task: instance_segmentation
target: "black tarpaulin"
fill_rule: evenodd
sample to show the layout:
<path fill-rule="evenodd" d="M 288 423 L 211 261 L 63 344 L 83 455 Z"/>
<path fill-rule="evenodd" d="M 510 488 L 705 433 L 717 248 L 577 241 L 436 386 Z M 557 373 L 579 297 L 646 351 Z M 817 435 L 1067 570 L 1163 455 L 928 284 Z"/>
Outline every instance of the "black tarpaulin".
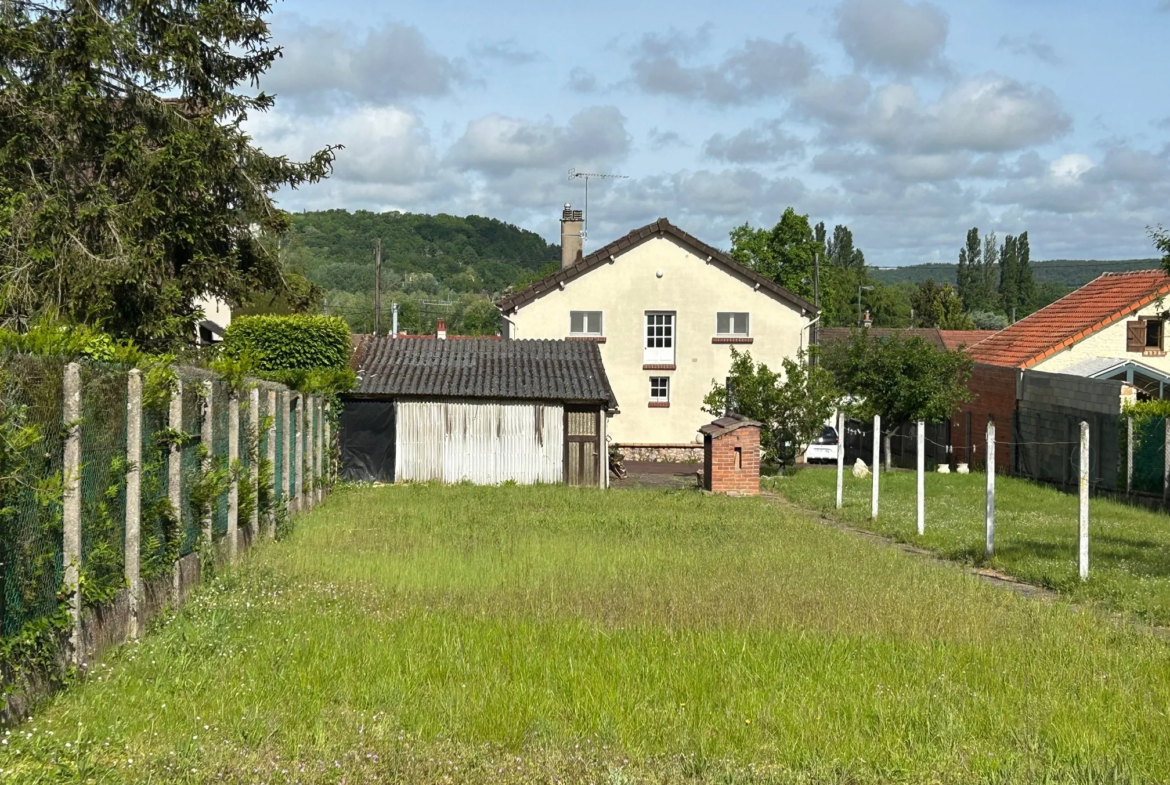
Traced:
<path fill-rule="evenodd" d="M 346 399 L 339 419 L 341 463 L 341 478 L 347 481 L 370 482 L 375 481 L 394 482 L 395 444 L 395 407 L 393 401 L 381 400 L 360 400 Z"/>

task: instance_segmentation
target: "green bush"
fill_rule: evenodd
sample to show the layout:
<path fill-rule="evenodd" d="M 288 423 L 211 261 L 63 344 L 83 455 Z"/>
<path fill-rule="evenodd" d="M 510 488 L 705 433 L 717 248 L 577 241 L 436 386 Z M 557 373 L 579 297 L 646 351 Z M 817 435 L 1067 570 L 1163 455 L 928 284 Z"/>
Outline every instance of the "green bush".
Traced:
<path fill-rule="evenodd" d="M 225 331 L 221 353 L 229 358 L 254 357 L 256 371 L 304 370 L 347 367 L 351 353 L 350 333 L 346 322 L 342 318 L 320 315 L 262 315 L 237 317 Z"/>

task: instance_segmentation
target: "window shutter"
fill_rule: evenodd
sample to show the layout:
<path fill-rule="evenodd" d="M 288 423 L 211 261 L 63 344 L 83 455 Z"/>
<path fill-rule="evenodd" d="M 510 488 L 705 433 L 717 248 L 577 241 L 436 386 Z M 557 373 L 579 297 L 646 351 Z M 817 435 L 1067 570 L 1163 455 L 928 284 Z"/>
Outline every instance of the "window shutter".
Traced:
<path fill-rule="evenodd" d="M 1144 321 L 1131 321 L 1127 323 L 1127 351 L 1134 352 L 1142 352 L 1145 347 L 1146 329 Z"/>

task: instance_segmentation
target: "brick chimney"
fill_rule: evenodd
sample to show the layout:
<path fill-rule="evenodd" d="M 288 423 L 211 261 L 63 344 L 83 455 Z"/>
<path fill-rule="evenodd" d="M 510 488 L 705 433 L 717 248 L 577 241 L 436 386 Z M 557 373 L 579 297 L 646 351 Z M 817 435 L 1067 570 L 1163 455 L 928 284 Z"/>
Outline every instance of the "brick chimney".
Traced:
<path fill-rule="evenodd" d="M 445 319 L 439 318 L 437 326 L 437 333 L 436 337 L 440 340 L 445 340 L 447 336 L 445 325 Z"/>
<path fill-rule="evenodd" d="M 873 321 L 869 310 L 865 310 L 865 317 L 863 321 L 863 326 L 866 328 L 872 327 Z"/>
<path fill-rule="evenodd" d="M 583 218 L 582 211 L 572 209 L 570 204 L 565 204 L 561 220 L 561 229 L 562 269 L 566 268 L 575 263 L 582 254 L 583 244 L 582 232 L 583 226 Z"/>

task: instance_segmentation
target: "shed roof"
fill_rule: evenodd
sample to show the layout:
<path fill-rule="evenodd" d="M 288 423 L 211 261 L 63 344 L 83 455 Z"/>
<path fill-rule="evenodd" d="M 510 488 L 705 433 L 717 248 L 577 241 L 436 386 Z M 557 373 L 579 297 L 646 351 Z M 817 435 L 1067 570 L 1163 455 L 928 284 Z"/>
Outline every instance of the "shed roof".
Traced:
<path fill-rule="evenodd" d="M 699 428 L 699 432 L 714 437 L 720 436 L 745 426 L 761 428 L 761 423 L 753 420 L 741 414 L 732 413 Z"/>
<path fill-rule="evenodd" d="M 1163 270 L 1143 270 L 1118 273 L 1105 273 L 1079 289 L 984 340 L 971 349 L 971 354 L 978 363 L 1026 369 L 1098 331 L 1117 322 L 1170 292 L 1170 277 Z"/>
<path fill-rule="evenodd" d="M 360 341 L 350 362 L 359 377 L 357 395 L 481 398 L 603 403 L 615 409 L 617 402 L 607 378 L 598 346 L 594 342 L 566 340 L 501 340 L 490 338 L 457 340 L 403 340 L 385 336 L 370 337 Z"/>

